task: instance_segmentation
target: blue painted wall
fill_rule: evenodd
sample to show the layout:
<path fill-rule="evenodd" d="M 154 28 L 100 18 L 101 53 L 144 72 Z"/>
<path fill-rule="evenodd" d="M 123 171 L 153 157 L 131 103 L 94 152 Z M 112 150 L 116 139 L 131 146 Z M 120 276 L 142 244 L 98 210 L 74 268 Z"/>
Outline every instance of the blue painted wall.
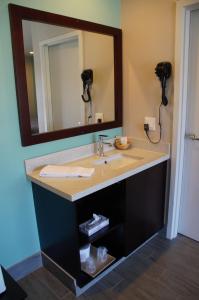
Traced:
<path fill-rule="evenodd" d="M 120 0 L 34 0 L 15 0 L 11 1 L 5 0 L 0 0 L 0 102 L 0 264 L 9 267 L 39 251 L 39 243 L 36 223 L 32 195 L 30 183 L 26 179 L 24 167 L 24 159 L 42 155 L 69 148 L 90 143 L 93 141 L 93 134 L 89 134 L 85 135 L 37 145 L 26 147 L 21 146 L 17 109 L 11 43 L 8 10 L 8 2 L 16 4 L 83 19 L 116 27 L 120 27 Z M 111 137 L 122 132 L 119 127 L 118 129 L 106 131 Z"/>

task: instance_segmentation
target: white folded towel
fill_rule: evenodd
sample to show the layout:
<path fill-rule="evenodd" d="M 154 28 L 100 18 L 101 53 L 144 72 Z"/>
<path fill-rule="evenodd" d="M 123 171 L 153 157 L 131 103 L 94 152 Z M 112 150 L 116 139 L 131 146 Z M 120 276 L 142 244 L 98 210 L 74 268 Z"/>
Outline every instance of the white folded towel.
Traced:
<path fill-rule="evenodd" d="M 45 177 L 56 177 L 60 178 L 67 177 L 89 177 L 93 174 L 95 169 L 93 168 L 76 167 L 70 166 L 72 167 L 67 166 L 57 165 L 46 165 L 40 172 L 40 176 Z"/>

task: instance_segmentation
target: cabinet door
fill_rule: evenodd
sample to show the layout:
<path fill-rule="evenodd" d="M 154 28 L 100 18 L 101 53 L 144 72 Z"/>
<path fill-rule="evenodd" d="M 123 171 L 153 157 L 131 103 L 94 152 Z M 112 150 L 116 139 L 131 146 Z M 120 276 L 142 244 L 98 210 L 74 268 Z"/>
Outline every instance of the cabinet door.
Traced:
<path fill-rule="evenodd" d="M 137 174 L 131 177 L 126 179 L 126 211 L 125 234 L 125 254 L 128 255 L 129 254 L 162 228 L 164 225 L 164 217 L 165 195 L 166 169 L 167 162 L 164 162 Z"/>
<path fill-rule="evenodd" d="M 41 248 L 42 252 L 50 258 L 54 262 L 74 277 L 77 278 L 81 272 L 80 265 L 79 249 L 78 238 L 78 234 L 76 218 L 76 214 L 75 207 L 73 203 L 33 183 L 32 185 L 33 189 L 34 201 L 37 221 L 40 243 Z"/>

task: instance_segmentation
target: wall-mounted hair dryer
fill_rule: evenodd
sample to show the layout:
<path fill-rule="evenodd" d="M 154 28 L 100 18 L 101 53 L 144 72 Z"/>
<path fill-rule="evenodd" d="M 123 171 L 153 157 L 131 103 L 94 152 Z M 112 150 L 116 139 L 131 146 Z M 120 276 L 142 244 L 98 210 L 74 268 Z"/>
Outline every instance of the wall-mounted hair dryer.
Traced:
<path fill-rule="evenodd" d="M 168 104 L 168 100 L 165 94 L 166 86 L 166 82 L 167 80 L 171 75 L 172 70 L 172 66 L 170 62 L 161 62 L 159 63 L 158 63 L 155 69 L 155 73 L 159 79 L 161 83 L 162 91 L 162 104 L 166 106 Z"/>
<path fill-rule="evenodd" d="M 83 83 L 83 93 L 82 98 L 84 102 L 91 102 L 92 100 L 91 96 L 90 91 L 93 81 L 93 73 L 92 69 L 87 69 L 82 72 L 81 76 Z"/>

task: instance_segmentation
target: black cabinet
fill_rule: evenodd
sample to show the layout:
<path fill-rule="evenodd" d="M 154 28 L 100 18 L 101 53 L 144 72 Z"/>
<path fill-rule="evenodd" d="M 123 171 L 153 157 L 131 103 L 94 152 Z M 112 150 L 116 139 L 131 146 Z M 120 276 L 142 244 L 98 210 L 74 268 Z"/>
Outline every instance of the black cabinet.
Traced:
<path fill-rule="evenodd" d="M 78 231 L 76 213 L 75 207 L 73 203 L 41 187 L 36 184 L 32 184 L 33 190 L 35 208 L 38 228 L 41 249 L 44 254 L 51 259 L 64 270 L 65 270 L 75 278 L 79 277 L 80 267 L 80 261 L 78 247 L 79 249 L 78 236 Z"/>
<path fill-rule="evenodd" d="M 124 232 L 124 206 L 125 182 L 122 181 L 80 199 L 74 202 L 69 201 L 41 187 L 36 184 L 32 183 L 37 222 L 42 253 L 52 260 L 53 262 L 75 278 L 79 288 L 90 282 L 93 278 L 82 271 L 81 267 L 79 251 L 82 246 L 89 243 L 96 247 L 101 246 L 107 247 L 109 255 L 114 256 L 116 262 L 124 256 L 124 246 L 123 242 Z M 104 215 L 108 218 L 110 223 L 108 227 L 103 229 L 89 237 L 83 234 L 79 230 L 79 225 L 87 220 L 92 218 L 93 213 Z"/>
<path fill-rule="evenodd" d="M 22 300 L 26 299 L 27 295 L 24 291 L 18 284 L 8 273 L 3 267 L 2 270 L 2 271 L 6 287 L 6 291 L 4 293 L 0 294 L 0 300 Z"/>
<path fill-rule="evenodd" d="M 165 180 L 166 182 L 166 162 L 164 162 L 101 190 L 73 202 L 67 200 L 55 194 L 36 184 L 32 184 L 37 221 L 41 248 L 43 254 L 63 270 L 70 274 L 75 280 L 78 286 L 82 287 L 91 281 L 93 278 L 81 270 L 79 250 L 84 245 L 90 243 L 95 247 L 102 246 L 107 247 L 109 254 L 115 258 L 113 264 L 123 257 L 129 254 L 164 226 Z M 109 218 L 109 226 L 88 237 L 79 231 L 79 225 L 92 217 L 93 213 L 101 214 Z"/>
<path fill-rule="evenodd" d="M 157 232 L 164 226 L 164 218 L 165 196 L 165 192 L 166 172 L 167 162 L 155 166 L 126 179 L 125 184 L 126 193 L 125 200 L 125 255 L 129 254 Z"/>

